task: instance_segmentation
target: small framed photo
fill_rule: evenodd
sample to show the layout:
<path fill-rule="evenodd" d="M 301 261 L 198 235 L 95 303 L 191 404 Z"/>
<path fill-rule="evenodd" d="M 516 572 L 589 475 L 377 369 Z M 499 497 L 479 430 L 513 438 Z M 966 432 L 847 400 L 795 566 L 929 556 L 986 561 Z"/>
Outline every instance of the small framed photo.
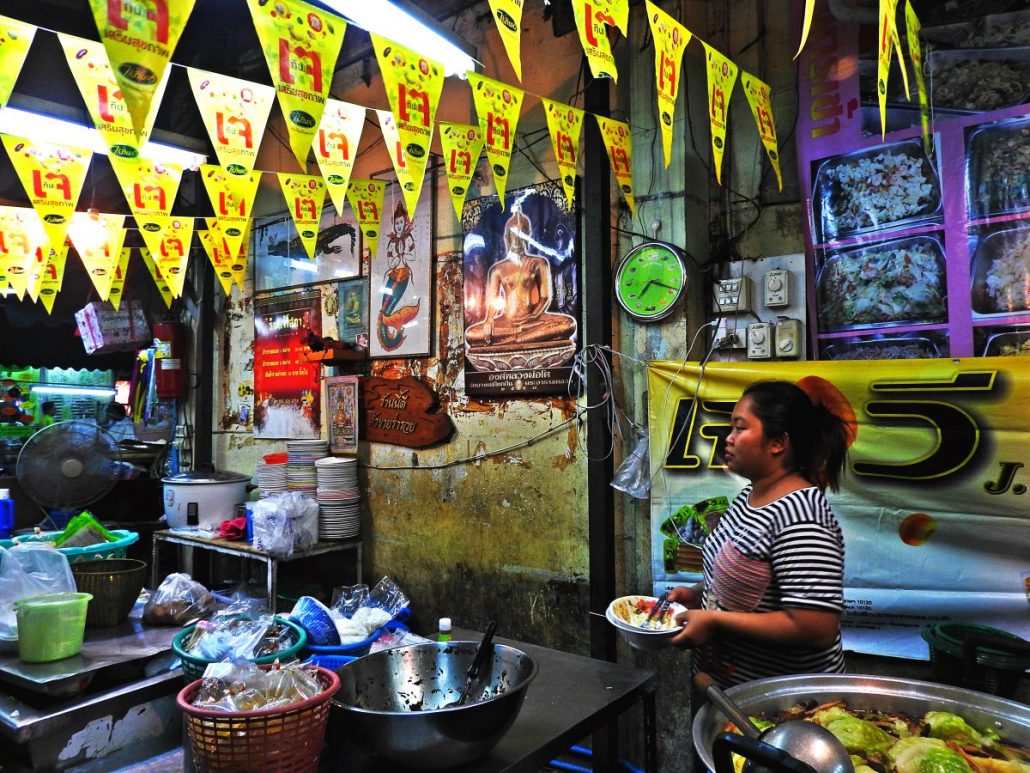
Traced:
<path fill-rule="evenodd" d="M 369 297 L 369 281 L 367 277 L 342 281 L 338 283 L 338 339 L 343 342 L 367 346 L 369 326 L 368 301 Z"/>
<path fill-rule="evenodd" d="M 358 449 L 358 410 L 359 382 L 357 376 L 336 376 L 325 379 L 326 386 L 327 418 L 330 454 L 356 454 Z"/>

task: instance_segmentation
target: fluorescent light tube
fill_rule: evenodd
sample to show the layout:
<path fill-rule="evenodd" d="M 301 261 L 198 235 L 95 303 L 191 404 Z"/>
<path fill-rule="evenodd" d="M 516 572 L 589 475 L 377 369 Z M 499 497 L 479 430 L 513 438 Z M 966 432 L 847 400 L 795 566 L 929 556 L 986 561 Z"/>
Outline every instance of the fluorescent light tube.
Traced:
<path fill-rule="evenodd" d="M 453 75 L 464 76 L 467 71 L 476 71 L 478 62 L 472 57 L 476 51 L 455 34 L 410 5 L 398 5 L 386 0 L 322 0 L 323 5 L 345 17 L 349 21 L 364 29 L 400 44 L 442 64 L 447 76 Z"/>
<path fill-rule="evenodd" d="M 69 385 L 63 386 L 39 384 L 31 386 L 29 391 L 50 394 L 101 397 L 109 397 L 115 395 L 116 391 L 114 387 L 90 387 Z"/>
<path fill-rule="evenodd" d="M 302 271 L 315 273 L 319 270 L 317 263 L 310 261 L 305 261 L 294 259 L 290 259 L 290 268 L 293 269 Z"/>

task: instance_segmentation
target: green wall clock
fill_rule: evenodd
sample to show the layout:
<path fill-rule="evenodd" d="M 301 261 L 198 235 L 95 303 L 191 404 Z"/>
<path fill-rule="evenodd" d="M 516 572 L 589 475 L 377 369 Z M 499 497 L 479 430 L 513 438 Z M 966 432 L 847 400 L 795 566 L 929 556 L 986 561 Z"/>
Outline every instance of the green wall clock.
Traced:
<path fill-rule="evenodd" d="M 687 284 L 686 271 L 681 251 L 671 245 L 660 242 L 646 242 L 630 250 L 619 262 L 615 270 L 614 289 L 617 300 L 626 313 L 638 321 L 647 322 L 657 321 L 669 315 L 684 292 Z"/>

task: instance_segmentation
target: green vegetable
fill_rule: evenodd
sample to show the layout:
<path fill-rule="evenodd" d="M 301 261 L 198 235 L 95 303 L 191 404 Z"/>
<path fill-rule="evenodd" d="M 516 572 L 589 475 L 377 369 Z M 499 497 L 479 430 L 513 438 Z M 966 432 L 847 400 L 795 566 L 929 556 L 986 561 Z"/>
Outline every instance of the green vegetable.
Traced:
<path fill-rule="evenodd" d="M 944 741 L 936 738 L 911 737 L 900 740 L 888 750 L 888 755 L 894 763 L 898 773 L 972 773 L 973 770 L 962 756 L 946 745 Z"/>
<path fill-rule="evenodd" d="M 834 706 L 817 712 L 812 716 L 812 721 L 825 727 L 831 722 L 842 719 L 850 719 L 854 717 L 845 709 L 839 706 Z"/>
<path fill-rule="evenodd" d="M 838 738 L 849 752 L 866 754 L 886 752 L 897 740 L 872 722 L 849 716 L 830 721 L 825 727 Z"/>
<path fill-rule="evenodd" d="M 993 731 L 987 731 L 982 734 L 973 728 L 960 717 L 951 713 L 939 711 L 929 711 L 925 716 L 925 720 L 929 726 L 929 735 L 934 738 L 950 740 L 963 745 L 972 745 L 978 748 L 990 747 L 998 737 Z"/>

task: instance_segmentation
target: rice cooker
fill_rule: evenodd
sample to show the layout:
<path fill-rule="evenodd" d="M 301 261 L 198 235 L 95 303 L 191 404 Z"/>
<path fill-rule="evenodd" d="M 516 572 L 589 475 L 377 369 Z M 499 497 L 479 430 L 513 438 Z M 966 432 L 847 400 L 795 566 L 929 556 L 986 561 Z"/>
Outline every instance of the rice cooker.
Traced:
<path fill-rule="evenodd" d="M 240 473 L 225 471 L 221 472 L 187 472 L 163 478 L 165 517 L 171 529 L 188 526 L 188 515 L 193 508 L 197 514 L 197 526 L 217 526 L 223 521 L 235 517 L 235 504 L 247 501 L 251 477 Z"/>

